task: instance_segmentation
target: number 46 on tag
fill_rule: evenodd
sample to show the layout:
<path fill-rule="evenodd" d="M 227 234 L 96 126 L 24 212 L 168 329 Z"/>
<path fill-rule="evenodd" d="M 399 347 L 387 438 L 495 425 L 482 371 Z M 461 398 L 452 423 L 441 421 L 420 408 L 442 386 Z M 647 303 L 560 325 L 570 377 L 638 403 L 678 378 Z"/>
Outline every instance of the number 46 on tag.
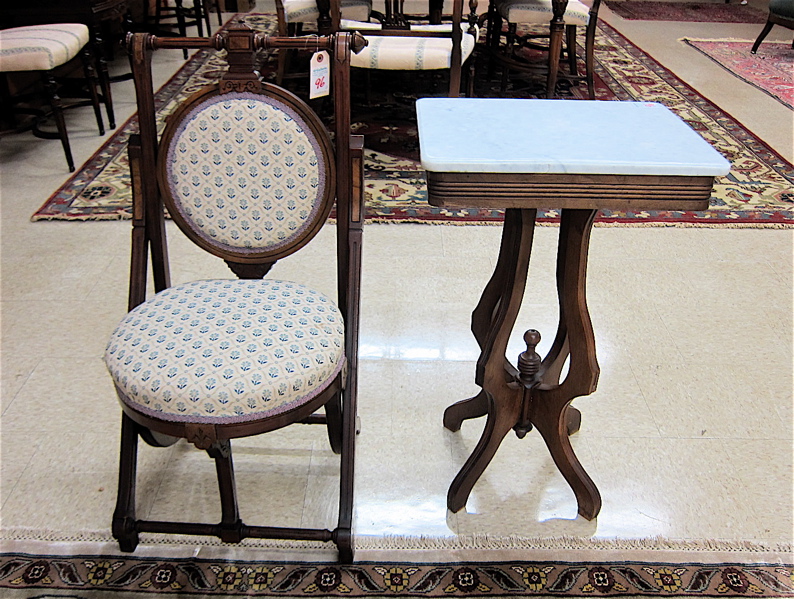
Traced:
<path fill-rule="evenodd" d="M 330 87 L 330 63 L 328 51 L 318 51 L 312 57 L 310 63 L 310 99 L 312 99 L 328 95 Z"/>

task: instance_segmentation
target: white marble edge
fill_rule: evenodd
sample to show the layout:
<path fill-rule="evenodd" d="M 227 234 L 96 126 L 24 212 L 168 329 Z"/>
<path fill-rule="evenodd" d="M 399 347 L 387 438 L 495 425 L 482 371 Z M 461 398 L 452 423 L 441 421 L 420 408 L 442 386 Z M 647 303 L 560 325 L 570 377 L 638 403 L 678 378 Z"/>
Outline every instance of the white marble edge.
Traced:
<path fill-rule="evenodd" d="M 421 160 L 424 169 L 431 172 L 542 173 L 695 176 L 723 176 L 730 171 L 730 163 L 683 120 L 662 104 L 647 102 L 625 102 L 488 98 L 421 98 L 416 104 Z"/>

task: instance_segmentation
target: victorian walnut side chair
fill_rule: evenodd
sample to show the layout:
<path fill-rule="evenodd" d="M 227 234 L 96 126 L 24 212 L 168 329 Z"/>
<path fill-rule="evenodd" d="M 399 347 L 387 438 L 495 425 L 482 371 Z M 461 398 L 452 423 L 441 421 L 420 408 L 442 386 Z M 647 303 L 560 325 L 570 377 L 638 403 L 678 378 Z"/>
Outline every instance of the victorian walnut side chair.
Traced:
<path fill-rule="evenodd" d="M 141 32 L 128 37 L 137 97 L 140 133 L 130 140 L 129 154 L 134 196 L 129 311 L 112 334 L 104 356 L 122 407 L 119 485 L 112 529 L 122 551 L 135 551 L 141 532 L 217 536 L 224 542 L 235 543 L 247 537 L 335 542 L 341 561 L 352 561 L 353 472 L 356 425 L 357 360 L 363 204 L 363 139 L 350 134 L 349 55 L 363 44 L 363 38 L 346 33 L 314 38 L 312 48 L 330 52 L 336 140 L 305 102 L 284 89 L 263 81 L 255 66 L 257 51 L 289 46 L 294 40 L 259 35 L 240 22 L 211 38 L 159 38 Z M 295 423 L 325 423 L 333 452 L 341 454 L 338 522 L 333 530 L 248 525 L 239 516 L 232 458 L 232 439 L 270 432 Z M 221 520 L 217 523 L 157 521 L 136 518 L 135 499 L 138 436 L 152 446 L 169 446 L 182 437 L 214 458 L 220 492 Z M 151 60 L 154 49 L 183 47 L 227 50 L 228 70 L 219 81 L 193 93 L 169 117 L 158 144 L 152 88 Z M 301 283 L 264 278 L 274 263 L 302 249 L 320 230 L 335 205 L 337 248 L 327 260 L 338 284 L 331 297 Z M 202 249 L 225 261 L 235 278 L 170 285 L 164 206 L 181 232 Z M 147 300 L 147 265 L 150 254 L 155 294 Z"/>
<path fill-rule="evenodd" d="M 577 0 L 490 0 L 487 15 L 488 22 L 486 43 L 492 58 L 502 64 L 502 91 L 504 91 L 511 71 L 533 72 L 536 66 L 522 59 L 520 52 L 524 47 L 548 52 L 546 72 L 546 98 L 555 98 L 558 77 L 563 77 L 573 83 L 586 82 L 590 99 L 595 99 L 594 72 L 594 58 L 595 36 L 601 0 L 592 0 L 590 6 Z M 578 71 L 576 51 L 577 30 L 580 26 L 585 28 L 585 73 L 582 77 Z M 536 32 L 533 27 L 528 34 L 518 35 L 518 24 L 548 27 L 548 32 Z M 563 73 L 560 68 L 560 61 L 563 54 L 567 57 L 568 73 Z M 547 44 L 537 44 L 535 39 L 548 39 Z"/>

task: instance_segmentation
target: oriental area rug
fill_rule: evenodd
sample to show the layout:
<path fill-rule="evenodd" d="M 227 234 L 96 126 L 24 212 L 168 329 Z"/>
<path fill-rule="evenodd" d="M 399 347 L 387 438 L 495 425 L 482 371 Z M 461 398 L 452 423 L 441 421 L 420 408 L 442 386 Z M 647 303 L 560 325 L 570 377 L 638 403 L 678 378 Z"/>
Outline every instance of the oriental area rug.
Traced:
<path fill-rule="evenodd" d="M 596 94 L 598 100 L 663 102 L 735 165 L 728 176 L 717 178 L 709 209 L 701 212 L 665 211 L 600 211 L 596 221 L 598 225 L 784 227 L 794 225 L 794 167 L 727 113 L 714 105 L 610 26 L 600 22 L 596 42 Z M 372 73 L 371 89 L 383 95 L 373 99 L 354 97 L 353 129 L 365 137 L 366 218 L 368 222 L 413 222 L 455 224 L 502 223 L 502 211 L 469 209 L 449 211 L 428 205 L 423 171 L 419 159 L 414 107 L 415 93 L 393 91 L 406 87 L 385 84 L 378 88 L 379 72 Z M 137 130 L 134 116 L 32 216 L 32 220 L 87 220 L 130 218 L 131 193 L 126 152 L 128 136 Z M 159 123 L 185 95 L 218 78 L 224 64 L 213 51 L 203 50 L 196 52 L 166 85 L 156 93 Z M 511 84 L 503 94 L 497 81 L 487 80 L 487 64 L 478 64 L 476 96 L 537 97 L 543 88 Z M 273 31 L 274 15 L 242 15 L 254 29 Z M 539 223 L 556 223 L 560 219 L 557 210 L 538 210 Z M 275 56 L 268 56 L 262 69 L 264 76 L 273 78 Z M 577 86 L 562 92 L 566 98 L 582 98 L 583 88 Z M 367 87 L 364 80 L 353 88 L 359 91 Z M 472 124 L 472 138 L 476 140 L 476 123 Z M 444 84 L 435 89 L 443 96 Z M 423 79 L 414 74 L 411 83 Z"/>
<path fill-rule="evenodd" d="M 251 561 L 220 559 L 162 559 L 92 555 L 57 556 L 20 553 L 0 555 L 0 594 L 7 599 L 66 597 L 77 599 L 103 598 L 118 599 L 145 597 L 231 597 L 238 596 L 281 597 L 551 597 L 794 597 L 794 568 L 791 564 L 674 563 L 652 563 L 631 561 L 589 562 L 536 561 L 442 563 L 368 562 L 345 565 L 326 563 Z"/>
<path fill-rule="evenodd" d="M 743 81 L 763 91 L 789 108 L 794 110 L 794 53 L 789 43 L 763 42 L 756 54 L 750 53 L 754 40 L 712 40 L 683 38 L 683 41 L 703 54 Z"/>
<path fill-rule="evenodd" d="M 693 22 L 750 23 L 766 23 L 766 13 L 756 8 L 746 5 L 739 4 L 737 0 L 732 3 L 713 2 L 663 2 L 639 0 L 606 0 L 607 6 L 615 13 L 624 19 L 633 20 L 647 20 Z"/>

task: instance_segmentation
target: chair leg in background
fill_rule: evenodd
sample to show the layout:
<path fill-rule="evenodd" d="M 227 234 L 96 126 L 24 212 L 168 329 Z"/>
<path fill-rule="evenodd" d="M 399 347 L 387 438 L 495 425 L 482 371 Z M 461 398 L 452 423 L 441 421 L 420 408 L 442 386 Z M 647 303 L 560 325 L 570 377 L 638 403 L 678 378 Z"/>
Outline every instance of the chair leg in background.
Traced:
<path fill-rule="evenodd" d="M 771 30 L 774 24 L 768 20 L 763 29 L 753 45 L 751 51 L 752 55 L 756 53 L 758 48 L 762 42 Z"/>
<path fill-rule="evenodd" d="M 547 78 L 547 98 L 551 98 L 555 97 L 556 91 L 556 85 L 558 74 L 562 43 L 562 39 L 564 35 L 564 25 L 561 23 L 552 23 L 551 27 L 549 43 L 549 70 Z"/>
<path fill-rule="evenodd" d="M 94 64 L 93 56 L 90 51 L 87 44 L 79 55 L 81 60 L 85 77 L 87 81 L 89 94 L 97 123 L 100 136 L 105 134 L 105 130 L 100 106 L 99 97 L 97 92 L 98 80 Z"/>
<path fill-rule="evenodd" d="M 576 48 L 576 37 L 577 31 L 575 25 L 566 25 L 566 32 L 567 58 L 568 58 L 570 74 L 576 78 L 578 75 L 577 57 Z"/>
<path fill-rule="evenodd" d="M 58 86 L 51 71 L 44 74 L 44 87 L 48 97 L 49 102 L 51 106 L 57 129 L 65 154 L 69 171 L 74 172 L 75 168 L 64 118 L 62 104 L 60 98 L 57 94 Z M 38 132 L 40 136 L 52 135 Z"/>

